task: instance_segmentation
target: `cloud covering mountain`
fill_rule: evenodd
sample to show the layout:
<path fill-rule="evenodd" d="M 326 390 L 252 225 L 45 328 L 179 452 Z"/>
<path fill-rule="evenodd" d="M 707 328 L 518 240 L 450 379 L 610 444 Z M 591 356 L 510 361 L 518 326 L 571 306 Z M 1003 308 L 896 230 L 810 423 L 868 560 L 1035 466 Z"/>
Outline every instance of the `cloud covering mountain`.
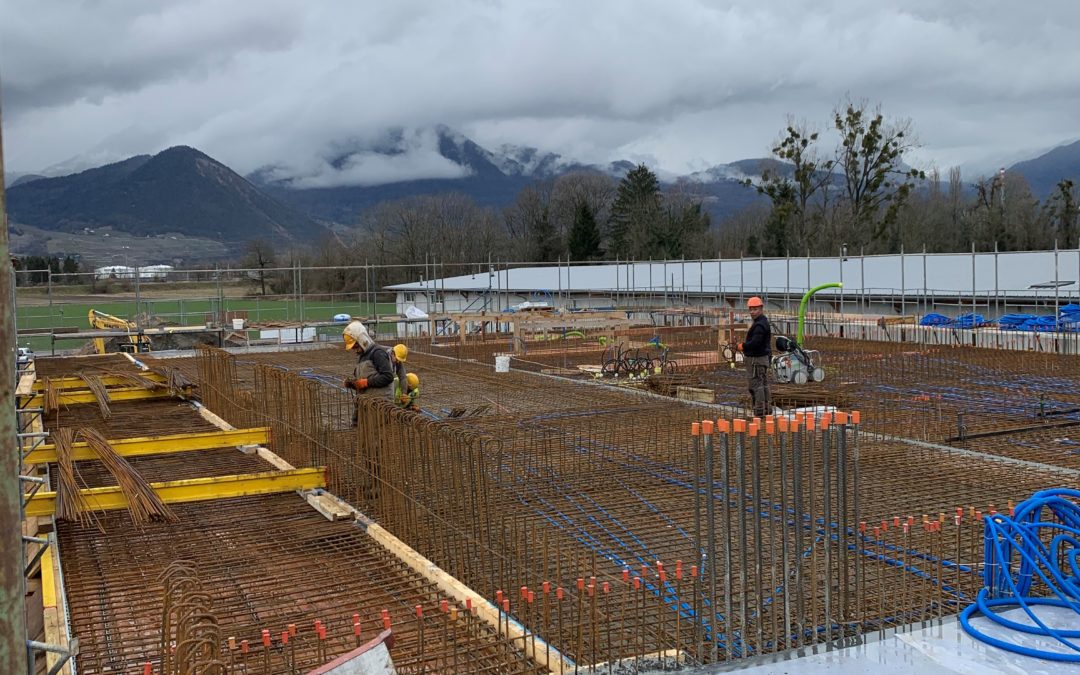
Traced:
<path fill-rule="evenodd" d="M 1080 4 L 1067 0 L 1038 3 L 945 3 L 923 0 L 895 3 L 793 0 L 656 2 L 652 0 L 495 0 L 295 3 L 290 0 L 237 3 L 190 0 L 167 2 L 36 3 L 32 12 L 19 0 L 0 0 L 0 55 L 7 169 L 22 173 L 65 173 L 179 145 L 197 147 L 244 174 L 273 165 L 276 178 L 310 186 L 370 185 L 373 180 L 451 177 L 457 169 L 434 150 L 432 128 L 443 122 L 496 152 L 502 145 L 525 146 L 595 165 L 625 159 L 679 176 L 743 157 L 764 156 L 789 114 L 824 127 L 834 106 L 846 96 L 882 103 L 886 115 L 911 119 L 923 147 L 912 161 L 949 166 L 976 158 L 1048 147 L 1076 135 L 1080 90 L 1061 68 L 1075 60 L 1073 26 L 1080 24 Z M 376 157 L 361 152 L 390 142 L 410 151 Z"/>

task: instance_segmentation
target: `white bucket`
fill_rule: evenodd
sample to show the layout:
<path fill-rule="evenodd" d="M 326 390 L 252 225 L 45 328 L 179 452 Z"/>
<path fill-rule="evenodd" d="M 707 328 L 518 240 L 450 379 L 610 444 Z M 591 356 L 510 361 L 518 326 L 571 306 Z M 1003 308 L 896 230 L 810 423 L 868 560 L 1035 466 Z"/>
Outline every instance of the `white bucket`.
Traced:
<path fill-rule="evenodd" d="M 500 373 L 509 372 L 510 366 L 510 355 L 497 355 L 495 358 L 495 371 Z"/>
<path fill-rule="evenodd" d="M 241 330 L 244 328 L 245 320 L 241 318 L 239 319 L 232 319 L 232 326 L 234 330 Z"/>

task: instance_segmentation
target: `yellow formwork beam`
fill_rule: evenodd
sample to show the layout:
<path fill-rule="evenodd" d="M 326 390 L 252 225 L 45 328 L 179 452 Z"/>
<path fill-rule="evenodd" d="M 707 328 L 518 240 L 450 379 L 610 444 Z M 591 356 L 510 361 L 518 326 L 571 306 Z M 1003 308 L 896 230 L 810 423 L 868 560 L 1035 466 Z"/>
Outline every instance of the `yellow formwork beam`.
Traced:
<path fill-rule="evenodd" d="M 147 390 L 139 387 L 108 389 L 109 402 L 119 402 L 168 398 L 172 396 L 171 392 L 164 390 Z M 63 405 L 86 404 L 93 404 L 98 402 L 97 397 L 89 390 L 83 391 L 72 391 L 62 392 L 58 395 L 59 403 Z M 24 400 L 25 407 L 41 407 L 44 402 L 44 395 L 39 393 Z"/>
<path fill-rule="evenodd" d="M 85 380 L 79 376 L 68 376 L 57 378 L 48 378 L 53 387 L 63 390 L 80 389 L 88 389 Z M 132 380 L 116 375 L 102 375 L 97 378 L 106 386 L 132 386 Z M 140 377 L 164 384 L 166 380 L 165 376 L 152 372 L 140 372 L 132 371 L 131 375 Z M 44 390 L 45 384 L 45 379 L 37 379 L 33 384 L 33 392 L 40 392 Z"/>
<path fill-rule="evenodd" d="M 255 427 L 228 431 L 215 431 L 110 440 L 108 442 L 120 456 L 130 457 L 163 454 L 228 447 L 265 444 L 269 441 L 270 427 Z M 30 465 L 57 461 L 55 444 L 42 444 L 30 452 L 23 460 Z M 71 459 L 76 460 L 98 459 L 98 454 L 84 442 L 74 443 L 71 449 Z"/>
<path fill-rule="evenodd" d="M 325 467 L 316 467 L 281 471 L 190 479 L 149 484 L 165 504 L 192 502 L 320 488 L 325 487 Z M 127 508 L 128 504 L 119 486 L 84 489 L 79 491 L 91 510 L 111 510 Z M 26 517 L 54 515 L 55 510 L 56 492 L 39 493 L 30 498 L 25 510 Z"/>
<path fill-rule="evenodd" d="M 40 559 L 41 580 L 42 590 L 43 606 L 56 608 L 57 603 L 57 597 L 52 556 L 52 546 L 48 546 Z"/>

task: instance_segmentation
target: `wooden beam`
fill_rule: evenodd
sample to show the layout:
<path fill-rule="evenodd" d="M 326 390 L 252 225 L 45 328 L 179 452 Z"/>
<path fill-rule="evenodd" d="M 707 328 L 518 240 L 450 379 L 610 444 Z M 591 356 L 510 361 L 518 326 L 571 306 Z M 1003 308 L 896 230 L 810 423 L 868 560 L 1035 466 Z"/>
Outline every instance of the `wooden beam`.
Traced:
<path fill-rule="evenodd" d="M 252 454 L 252 452 L 279 470 L 286 471 L 294 469 L 292 465 L 282 458 L 264 446 L 260 445 L 249 450 L 245 450 L 248 454 Z M 231 430 L 236 429 L 232 425 L 205 407 L 200 404 L 196 406 L 199 414 L 207 421 L 221 429 L 226 430 Z"/>
<path fill-rule="evenodd" d="M 270 427 L 256 427 L 252 428 L 226 431 L 197 432 L 193 433 L 108 440 L 110 444 L 120 456 L 129 457 L 163 454 L 250 445 L 257 445 L 269 442 Z M 24 460 L 27 464 L 37 464 L 57 461 L 55 444 L 43 444 L 31 451 Z M 84 442 L 79 442 L 72 445 L 71 459 L 76 460 L 98 459 L 97 453 Z"/>
<path fill-rule="evenodd" d="M 15 392 L 17 396 L 26 396 L 32 394 L 35 382 L 35 375 L 32 373 L 25 373 L 19 377 L 18 385 Z"/>
<path fill-rule="evenodd" d="M 315 467 L 282 472 L 269 472 L 190 479 L 149 484 L 165 504 L 203 501 L 253 495 L 268 494 L 325 487 L 325 467 Z M 91 510 L 114 510 L 128 507 L 125 497 L 118 486 L 79 490 Z M 31 498 L 25 509 L 26 516 L 41 516 L 55 514 L 56 492 L 39 493 Z"/>

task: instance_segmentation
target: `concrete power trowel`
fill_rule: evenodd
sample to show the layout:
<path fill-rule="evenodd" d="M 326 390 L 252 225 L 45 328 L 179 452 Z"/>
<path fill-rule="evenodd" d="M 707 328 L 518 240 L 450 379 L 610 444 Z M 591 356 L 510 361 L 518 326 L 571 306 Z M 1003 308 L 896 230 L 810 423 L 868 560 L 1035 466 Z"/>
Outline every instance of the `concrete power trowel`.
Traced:
<path fill-rule="evenodd" d="M 813 294 L 823 289 L 843 287 L 841 283 L 828 283 L 812 288 L 804 294 L 799 307 L 796 339 L 792 340 L 785 336 L 778 336 L 775 340 L 776 351 L 771 364 L 777 382 L 803 385 L 809 382 L 822 382 L 825 377 L 825 372 L 821 365 L 822 361 L 820 352 L 816 350 L 808 350 L 803 348 L 805 313 L 809 300 Z"/>

